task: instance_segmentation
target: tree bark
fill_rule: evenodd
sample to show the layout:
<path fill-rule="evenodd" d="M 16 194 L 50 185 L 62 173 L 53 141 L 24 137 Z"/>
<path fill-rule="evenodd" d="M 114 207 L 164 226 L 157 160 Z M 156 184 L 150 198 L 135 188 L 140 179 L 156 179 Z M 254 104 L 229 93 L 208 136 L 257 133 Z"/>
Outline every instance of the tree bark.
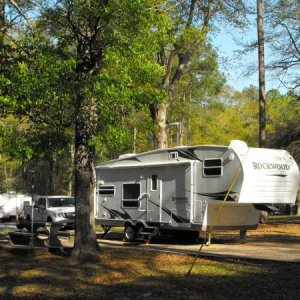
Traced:
<path fill-rule="evenodd" d="M 152 103 L 150 107 L 151 114 L 153 121 L 157 124 L 155 124 L 157 129 L 154 132 L 154 147 L 155 149 L 166 148 L 168 147 L 168 142 L 167 138 L 166 125 L 167 116 L 168 104 L 166 103 Z"/>
<path fill-rule="evenodd" d="M 0 0 L 0 28 L 1 30 L 4 26 L 5 16 L 5 0 Z"/>
<path fill-rule="evenodd" d="M 69 196 L 73 195 L 73 180 L 74 170 L 74 166 L 73 162 L 74 162 L 75 153 L 74 144 L 71 144 L 70 150 L 69 153 L 72 164 L 71 163 L 69 168 L 68 175 L 68 189 L 67 193 Z"/>
<path fill-rule="evenodd" d="M 76 227 L 75 240 L 75 245 L 72 257 L 80 261 L 89 261 L 98 255 L 99 246 L 96 239 L 96 234 L 94 218 L 94 205 L 95 183 L 94 152 L 95 153 L 94 147 L 90 145 L 91 138 L 95 124 L 95 101 L 92 99 L 85 99 L 81 94 L 77 94 L 77 116 L 75 128 L 75 187 L 76 209 L 76 219 L 75 223 Z"/>
<path fill-rule="evenodd" d="M 4 169 L 5 183 L 5 190 L 7 194 L 8 192 L 8 181 L 7 168 L 6 159 L 4 162 Z"/>
<path fill-rule="evenodd" d="M 264 38 L 263 15 L 263 0 L 257 0 L 257 23 L 258 45 L 258 50 L 259 72 L 259 146 L 263 149 L 266 145 L 266 112 L 265 105 L 266 107 L 265 84 L 265 74 L 264 51 Z M 261 222 L 268 223 L 268 212 L 262 211 L 261 214 Z"/>
<path fill-rule="evenodd" d="M 56 161 L 53 157 L 49 159 L 49 170 L 50 174 L 49 179 L 49 194 L 52 195 L 56 194 L 56 183 L 55 179 L 57 174 L 56 173 Z"/>
<path fill-rule="evenodd" d="M 96 75 L 100 73 L 104 52 L 109 43 L 104 38 L 103 33 L 105 30 L 101 24 L 101 14 L 93 19 L 92 23 L 88 17 L 84 20 L 83 16 L 77 24 L 74 20 L 73 4 L 67 5 L 67 20 L 77 40 L 77 65 L 75 71 L 77 76 L 78 88 L 76 96 L 75 127 L 74 171 L 75 175 L 76 218 L 75 223 L 76 228 L 75 235 L 75 243 L 72 257 L 82 262 L 90 260 L 98 256 L 99 246 L 97 242 L 96 235 L 94 213 L 95 183 L 95 170 L 94 166 L 95 150 L 92 141 L 95 135 L 98 122 L 96 99 L 89 97 L 79 89 L 85 89 L 87 83 L 91 84 L 91 79 Z M 109 2 L 106 0 L 98 3 L 104 11 Z M 109 20 L 104 21 L 109 23 Z"/>
<path fill-rule="evenodd" d="M 258 45 L 258 49 L 259 71 L 259 146 L 264 148 L 266 143 L 266 112 L 265 105 L 266 107 L 265 84 L 265 74 L 264 51 L 264 38 L 263 15 L 263 0 L 257 0 L 257 23 Z"/>
<path fill-rule="evenodd" d="M 2 47 L 4 41 L 5 29 L 5 0 L 0 0 L 0 46 Z"/>

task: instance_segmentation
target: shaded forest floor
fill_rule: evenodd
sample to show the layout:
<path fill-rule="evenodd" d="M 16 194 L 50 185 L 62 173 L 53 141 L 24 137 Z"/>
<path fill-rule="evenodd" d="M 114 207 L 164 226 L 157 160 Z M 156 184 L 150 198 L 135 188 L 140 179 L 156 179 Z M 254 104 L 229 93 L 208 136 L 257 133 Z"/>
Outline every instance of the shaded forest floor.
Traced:
<path fill-rule="evenodd" d="M 194 259 L 188 256 L 145 251 L 136 251 L 113 249 L 100 251 L 98 260 L 93 263 L 82 265 L 76 263 L 70 259 L 62 256 L 58 253 L 50 253 L 43 251 L 33 256 L 21 250 L 7 250 L 4 246 L 0 250 L 0 299 L 106 299 L 117 300 L 140 299 L 280 299 L 299 299 L 300 291 L 300 263 L 285 263 L 265 261 L 246 261 L 239 259 L 214 259 L 198 258 L 190 277 L 185 277 Z M 300 218 L 286 220 L 275 217 L 269 224 L 260 225 L 258 230 L 249 233 L 257 238 L 294 238 L 298 239 L 300 235 Z"/>

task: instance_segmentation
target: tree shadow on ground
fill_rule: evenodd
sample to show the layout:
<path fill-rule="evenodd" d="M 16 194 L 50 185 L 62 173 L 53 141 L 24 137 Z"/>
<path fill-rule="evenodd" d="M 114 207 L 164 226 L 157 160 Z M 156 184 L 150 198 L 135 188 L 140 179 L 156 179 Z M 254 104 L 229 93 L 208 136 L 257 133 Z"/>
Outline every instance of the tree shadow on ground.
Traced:
<path fill-rule="evenodd" d="M 296 299 L 300 293 L 300 264 L 294 263 L 254 262 L 221 259 L 217 260 L 205 259 L 198 259 L 195 265 L 190 277 L 186 277 L 187 272 L 191 265 L 192 258 L 177 255 L 150 253 L 143 251 L 102 250 L 98 261 L 91 264 L 81 265 L 65 258 L 45 253 L 30 257 L 19 251 L 11 253 L 0 251 L 0 299 L 107 299 L 111 300 L 142 299 L 247 299 Z"/>

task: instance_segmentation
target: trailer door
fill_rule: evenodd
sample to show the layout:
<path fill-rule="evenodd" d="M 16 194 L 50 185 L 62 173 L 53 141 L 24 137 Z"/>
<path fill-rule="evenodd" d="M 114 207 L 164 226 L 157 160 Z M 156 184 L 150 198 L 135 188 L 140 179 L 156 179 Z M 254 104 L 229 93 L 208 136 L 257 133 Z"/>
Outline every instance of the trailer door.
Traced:
<path fill-rule="evenodd" d="M 162 186 L 161 189 L 162 193 L 160 210 L 161 212 L 161 217 L 160 221 L 170 226 L 178 228 L 186 228 L 190 227 L 191 211 L 191 196 L 192 192 L 191 179 L 191 165 L 188 161 L 188 163 L 177 164 L 165 166 L 160 169 L 160 174 L 162 182 Z"/>
<path fill-rule="evenodd" d="M 152 222 L 160 222 L 161 214 L 160 215 L 161 201 L 161 190 L 162 186 L 161 184 L 161 180 L 159 177 L 157 172 L 153 172 L 149 177 L 147 180 L 147 188 L 148 192 L 147 203 L 147 221 Z"/>

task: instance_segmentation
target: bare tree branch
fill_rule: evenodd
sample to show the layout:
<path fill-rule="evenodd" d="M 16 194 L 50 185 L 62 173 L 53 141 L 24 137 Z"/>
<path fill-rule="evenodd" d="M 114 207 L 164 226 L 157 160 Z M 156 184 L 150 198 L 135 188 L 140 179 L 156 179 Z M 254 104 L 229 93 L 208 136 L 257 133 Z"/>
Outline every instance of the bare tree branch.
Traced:
<path fill-rule="evenodd" d="M 292 34 L 286 24 L 282 23 L 279 24 L 284 27 L 286 30 L 290 38 L 290 42 L 291 40 L 293 47 L 294 45 L 294 49 L 295 49 L 299 56 L 300 58 L 300 51 L 294 39 Z"/>
<path fill-rule="evenodd" d="M 13 0 L 9 0 L 10 3 L 18 12 L 25 20 L 29 28 L 33 28 L 31 26 L 30 21 L 26 14 L 24 13 L 23 12 L 17 3 Z"/>

